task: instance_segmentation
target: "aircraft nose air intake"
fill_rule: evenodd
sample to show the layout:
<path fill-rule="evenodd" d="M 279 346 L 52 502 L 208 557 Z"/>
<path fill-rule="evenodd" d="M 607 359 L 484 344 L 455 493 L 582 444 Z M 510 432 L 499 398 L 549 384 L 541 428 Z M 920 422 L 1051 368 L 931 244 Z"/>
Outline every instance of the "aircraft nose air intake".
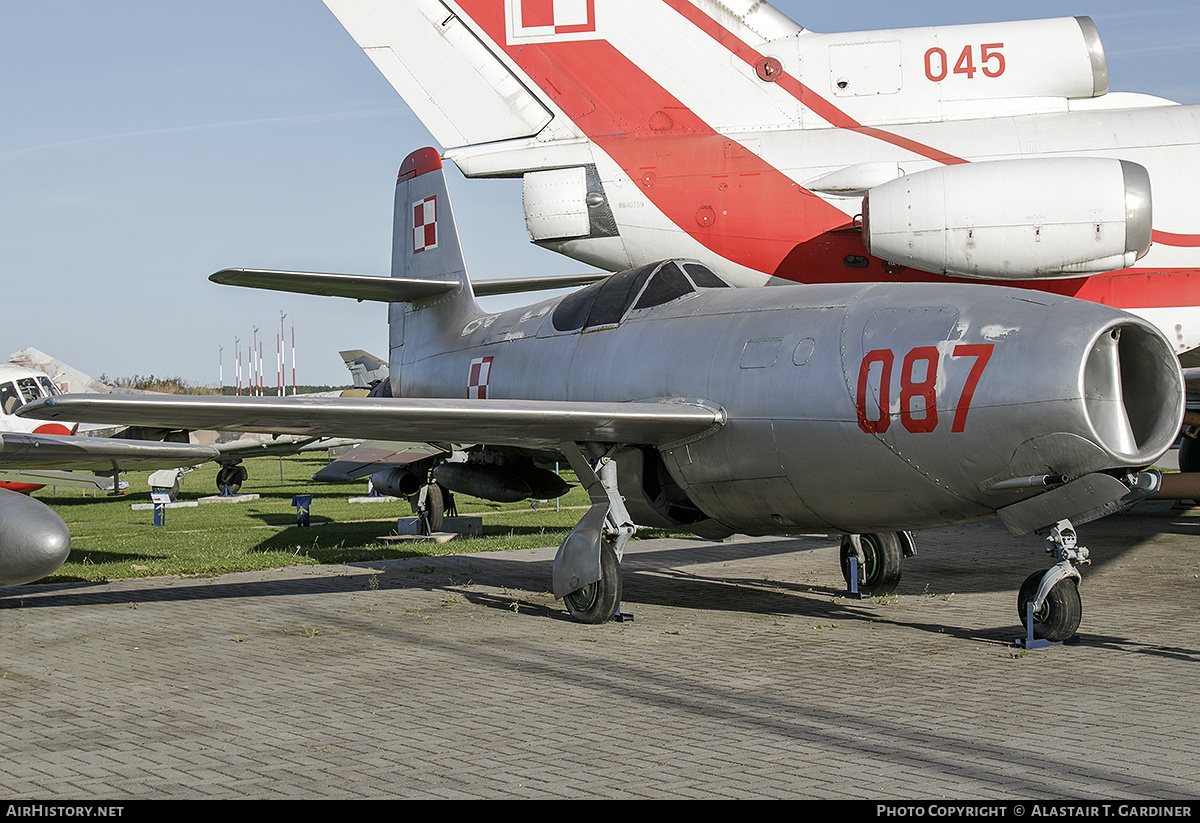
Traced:
<path fill-rule="evenodd" d="M 1132 319 L 1115 322 L 1097 334 L 1087 352 L 1081 370 L 1082 390 L 1087 418 L 1100 445 L 1128 465 L 1147 465 L 1167 450 L 1178 434 L 1183 414 L 1183 388 L 1176 358 L 1165 339 L 1148 324 Z"/>

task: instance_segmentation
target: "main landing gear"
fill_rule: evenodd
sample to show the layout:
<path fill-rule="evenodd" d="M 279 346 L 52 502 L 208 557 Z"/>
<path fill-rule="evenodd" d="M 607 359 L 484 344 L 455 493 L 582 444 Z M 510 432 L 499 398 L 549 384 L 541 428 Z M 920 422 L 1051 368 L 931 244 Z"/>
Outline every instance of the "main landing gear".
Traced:
<path fill-rule="evenodd" d="M 410 498 L 410 504 L 421 523 L 423 535 L 429 535 L 442 530 L 445 517 L 455 514 L 453 498 L 450 492 L 435 481 L 431 481 L 421 487 L 417 493 Z"/>
<path fill-rule="evenodd" d="M 1018 612 L 1022 623 L 1027 629 L 1026 645 L 1033 639 L 1054 643 L 1064 642 L 1075 636 L 1081 621 L 1082 609 L 1078 586 L 1081 576 L 1076 566 L 1090 563 L 1088 548 L 1077 545 L 1077 534 L 1069 520 L 1062 520 L 1055 525 L 1045 539 L 1045 550 L 1060 561 L 1048 570 L 1033 573 L 1023 582 L 1018 594 Z"/>
<path fill-rule="evenodd" d="M 219 493 L 223 495 L 234 495 L 238 494 L 242 485 L 248 477 L 248 473 L 245 467 L 239 463 L 227 463 L 221 465 L 216 478 L 216 485 Z"/>
<path fill-rule="evenodd" d="M 561 598 L 571 616 L 581 623 L 599 624 L 615 618 L 630 619 L 620 613 L 622 586 L 620 563 L 624 547 L 637 530 L 617 489 L 616 462 L 612 459 L 618 447 L 606 448 L 597 444 L 570 444 L 564 444 L 564 450 L 581 483 L 585 486 L 592 504 L 588 511 L 562 542 L 555 559 L 553 573 L 553 592 L 556 598 Z"/>
<path fill-rule="evenodd" d="M 850 591 L 863 596 L 878 596 L 892 593 L 899 587 L 904 558 L 915 555 L 915 540 L 911 532 L 896 532 L 892 533 L 842 535 L 840 559 L 843 576 Z M 852 573 L 852 567 L 857 569 L 857 580 Z"/>

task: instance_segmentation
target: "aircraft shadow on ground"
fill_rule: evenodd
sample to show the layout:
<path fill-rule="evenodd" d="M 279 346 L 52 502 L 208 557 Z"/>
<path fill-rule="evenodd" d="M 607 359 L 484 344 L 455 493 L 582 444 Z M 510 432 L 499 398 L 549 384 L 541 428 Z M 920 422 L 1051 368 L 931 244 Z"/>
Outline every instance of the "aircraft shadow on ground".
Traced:
<path fill-rule="evenodd" d="M 626 612 L 639 604 L 705 611 L 732 611 L 825 621 L 867 621 L 971 640 L 1009 644 L 1022 633 L 1015 614 L 1008 626 L 964 627 L 896 619 L 876 603 L 853 600 L 823 572 L 819 583 L 784 578 L 783 574 L 742 576 L 732 564 L 752 558 L 782 557 L 793 553 L 835 549 L 836 540 L 825 537 L 800 537 L 787 539 L 739 540 L 731 542 L 674 541 L 667 547 L 630 551 L 623 566 Z M 0 608 L 45 608 L 137 602 L 161 602 L 362 592 L 372 588 L 385 595 L 388 589 L 450 591 L 479 606 L 523 614 L 533 619 L 571 620 L 560 602 L 528 596 L 549 591 L 553 562 L 486 553 L 382 560 L 353 564 L 381 572 L 373 587 L 368 575 L 327 575 L 279 580 L 223 581 L 219 578 L 183 580 L 167 588 L 154 581 L 142 586 L 129 581 L 117 590 L 100 583 L 78 583 L 16 587 L 4 590 Z M 965 562 L 954 558 L 970 534 L 937 535 L 919 543 L 918 557 L 906 561 L 906 575 L 898 593 L 903 596 L 929 594 L 1016 591 L 1023 573 L 1014 571 L 1012 554 L 1004 543 Z M 1158 531 L 1190 536 L 1200 530 L 1200 523 L 1182 519 L 1131 518 L 1114 524 L 1112 540 L 1093 540 L 1098 564 L 1117 559 L 1151 525 Z M 1083 633 L 1086 644 L 1200 662 L 1200 650 L 1142 644 L 1120 636 Z M 996 541 L 999 524 L 978 524 L 979 535 Z M 286 534 L 277 537 L 287 546 Z M 265 551 L 270 540 L 257 548 Z"/>

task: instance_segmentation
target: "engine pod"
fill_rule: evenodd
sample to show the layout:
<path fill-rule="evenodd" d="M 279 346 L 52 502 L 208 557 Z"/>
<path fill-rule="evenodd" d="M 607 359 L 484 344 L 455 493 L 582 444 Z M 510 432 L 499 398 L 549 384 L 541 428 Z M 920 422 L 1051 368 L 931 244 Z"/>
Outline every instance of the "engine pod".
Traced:
<path fill-rule="evenodd" d="M 1100 273 L 1125 268 L 1147 253 L 1151 243 L 1152 214 L 1149 175 L 1143 166 L 1110 158 L 1026 158 L 940 167 L 910 174 L 871 189 L 863 200 L 863 238 L 869 253 L 890 262 L 930 272 L 966 277 L 1007 280 L 1052 279 Z"/>

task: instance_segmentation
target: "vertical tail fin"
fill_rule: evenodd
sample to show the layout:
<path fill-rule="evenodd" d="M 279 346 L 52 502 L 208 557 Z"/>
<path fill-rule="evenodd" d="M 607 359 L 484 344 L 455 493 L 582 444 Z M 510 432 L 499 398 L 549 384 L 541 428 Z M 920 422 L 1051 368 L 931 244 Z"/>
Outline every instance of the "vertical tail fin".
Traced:
<path fill-rule="evenodd" d="M 480 314 L 469 280 L 454 219 L 440 155 L 431 147 L 412 152 L 402 163 L 397 182 L 394 211 L 392 278 L 453 281 L 459 285 L 454 291 L 430 299 L 411 302 L 389 303 L 389 365 L 393 396 L 401 396 L 405 339 L 419 347 L 433 343 L 448 327 L 461 326 Z"/>
<path fill-rule="evenodd" d="M 453 215 L 440 156 L 434 148 L 424 148 L 413 152 L 404 160 L 398 176 L 395 200 L 392 270 L 392 277 L 456 281 L 461 287 L 448 299 L 474 309 L 475 303 Z"/>

